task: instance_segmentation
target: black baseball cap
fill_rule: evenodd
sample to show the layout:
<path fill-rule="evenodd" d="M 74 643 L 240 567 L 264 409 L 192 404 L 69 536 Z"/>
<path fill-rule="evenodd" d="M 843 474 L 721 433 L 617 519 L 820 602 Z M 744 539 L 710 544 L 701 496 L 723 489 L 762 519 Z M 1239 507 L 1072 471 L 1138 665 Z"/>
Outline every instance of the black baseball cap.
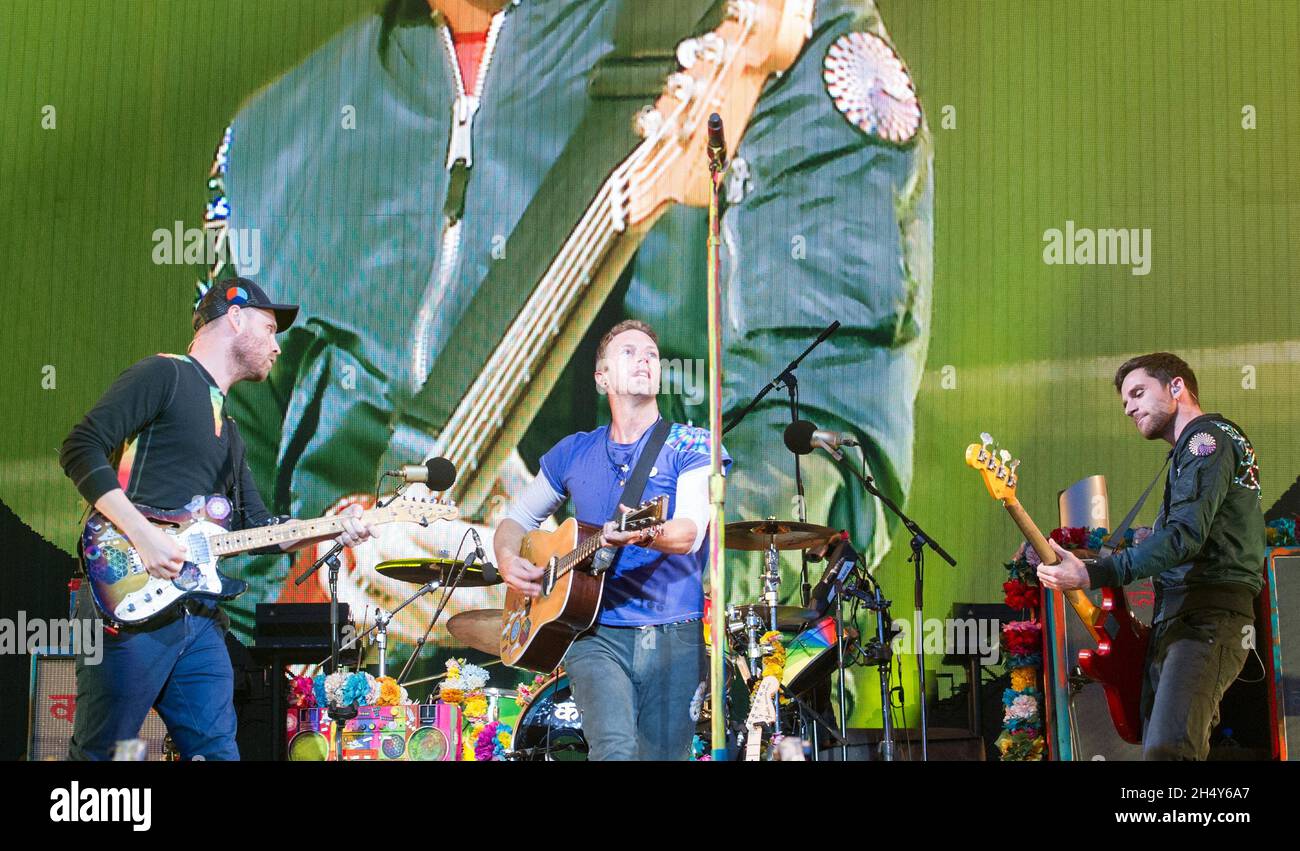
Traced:
<path fill-rule="evenodd" d="M 274 303 L 260 286 L 248 278 L 236 277 L 215 282 L 200 301 L 194 312 L 193 323 L 195 332 L 204 325 L 226 314 L 231 306 L 250 307 L 273 311 L 277 324 L 277 333 L 283 333 L 292 325 L 299 310 L 299 306 Z"/>

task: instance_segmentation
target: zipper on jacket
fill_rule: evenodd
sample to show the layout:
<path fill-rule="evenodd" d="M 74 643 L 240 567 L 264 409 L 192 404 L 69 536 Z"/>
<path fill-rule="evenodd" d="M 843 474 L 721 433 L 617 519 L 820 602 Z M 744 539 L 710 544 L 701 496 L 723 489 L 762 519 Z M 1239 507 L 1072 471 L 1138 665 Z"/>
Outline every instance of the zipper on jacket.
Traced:
<path fill-rule="evenodd" d="M 438 265 L 433 279 L 426 288 L 418 313 L 412 352 L 412 389 L 418 391 L 427 378 L 431 365 L 430 345 L 434 319 L 441 308 L 458 260 L 462 236 L 462 220 L 469 177 L 473 162 L 473 123 L 479 107 L 501 27 L 505 19 L 507 7 L 493 16 L 480 60 L 473 92 L 467 92 L 456 54 L 450 26 L 443 21 L 441 25 L 441 37 L 456 89 L 456 97 L 452 106 L 452 128 L 446 164 L 449 175 L 449 184 L 443 212 L 444 218 Z"/>

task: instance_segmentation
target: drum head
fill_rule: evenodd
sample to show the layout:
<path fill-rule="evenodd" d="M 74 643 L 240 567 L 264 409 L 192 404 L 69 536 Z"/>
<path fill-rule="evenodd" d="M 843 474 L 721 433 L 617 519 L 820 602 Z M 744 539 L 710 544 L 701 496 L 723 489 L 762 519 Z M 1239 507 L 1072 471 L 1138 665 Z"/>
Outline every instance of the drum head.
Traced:
<path fill-rule="evenodd" d="M 543 684 L 532 701 L 523 710 L 513 740 L 512 751 L 522 754 L 520 759 L 540 761 L 586 761 L 588 749 L 582 729 L 581 713 L 572 697 L 567 676 L 562 675 Z"/>

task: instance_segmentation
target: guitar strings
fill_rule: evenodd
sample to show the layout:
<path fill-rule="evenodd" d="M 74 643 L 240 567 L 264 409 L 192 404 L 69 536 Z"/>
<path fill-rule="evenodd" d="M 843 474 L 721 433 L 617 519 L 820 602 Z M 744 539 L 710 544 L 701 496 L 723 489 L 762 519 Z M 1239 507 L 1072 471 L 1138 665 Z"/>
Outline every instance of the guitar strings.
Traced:
<path fill-rule="evenodd" d="M 463 421 L 481 421 L 488 406 L 500 412 L 502 403 L 517 394 L 520 367 L 535 360 L 548 338 L 559 330 L 556 320 L 539 322 L 549 302 L 551 315 L 567 313 L 570 305 L 590 283 L 592 269 L 607 252 L 617 231 L 610 225 L 613 187 L 622 183 L 652 183 L 666 169 L 671 148 L 663 144 L 669 131 L 673 130 L 691 101 L 682 101 L 652 137 L 627 159 L 602 187 L 595 202 L 583 217 L 525 305 L 515 324 L 528 323 L 529 330 L 522 345 L 507 350 L 499 346 L 467 397 L 447 425 L 452 437 L 442 451 L 460 465 L 467 464 L 488 437 L 482 431 L 463 428 Z M 696 102 L 715 103 L 720 83 L 740 54 L 737 48 L 719 66 L 704 93 Z M 632 173 L 644 167 L 645 171 L 638 181 L 632 181 Z M 502 384 L 512 385 L 506 391 L 504 401 L 500 397 Z M 743 41 L 747 39 L 752 25 L 746 27 Z M 566 256 L 577 252 L 577 257 Z"/>

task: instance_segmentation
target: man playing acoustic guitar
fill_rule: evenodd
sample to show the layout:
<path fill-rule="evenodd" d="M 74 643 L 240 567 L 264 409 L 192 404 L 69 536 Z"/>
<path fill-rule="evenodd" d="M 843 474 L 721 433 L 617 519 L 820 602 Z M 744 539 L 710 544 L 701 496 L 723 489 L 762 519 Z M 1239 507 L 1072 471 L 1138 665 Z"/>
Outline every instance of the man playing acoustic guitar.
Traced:
<path fill-rule="evenodd" d="M 563 660 L 581 713 L 591 760 L 679 760 L 688 758 L 694 728 L 689 705 L 706 672 L 703 639 L 703 571 L 707 560 L 709 433 L 703 429 L 673 424 L 655 458 L 641 500 L 667 494 L 670 519 L 659 527 L 620 533 L 610 521 L 626 482 L 659 421 L 660 362 L 656 334 L 646 323 L 627 319 L 606 332 L 598 347 L 595 383 L 609 401 L 612 424 L 565 437 L 541 458 L 541 474 L 520 494 L 495 532 L 494 547 L 501 575 L 511 587 L 532 597 L 540 594 L 543 570 L 519 555 L 524 534 L 550 517 L 569 498 L 578 521 L 604 529 L 602 544 L 623 548 L 608 576 L 596 625 L 577 639 Z"/>
<path fill-rule="evenodd" d="M 1241 671 L 1249 652 L 1248 628 L 1254 621 L 1253 603 L 1262 586 L 1265 538 L 1258 468 L 1253 447 L 1240 428 L 1218 414 L 1204 414 L 1199 404 L 1197 379 L 1189 365 L 1171 353 L 1155 353 L 1130 359 L 1118 369 L 1114 381 L 1126 413 L 1146 440 L 1162 439 L 1173 446 L 1163 502 L 1152 535 L 1137 546 L 1115 552 L 1087 565 L 1052 541 L 1060 563 L 1039 566 L 1037 574 L 1045 586 L 1062 591 L 1126 585 L 1145 577 L 1154 577 L 1156 601 L 1145 672 L 1142 703 L 1144 759 L 1206 759 L 1221 697 Z"/>
<path fill-rule="evenodd" d="M 218 510 L 231 513 L 232 528 L 248 528 L 274 521 L 256 490 L 234 421 L 224 413 L 226 393 L 237 381 L 264 381 L 281 350 L 275 336 L 292 325 L 298 306 L 275 304 L 254 282 L 239 277 L 209 291 L 194 313 L 195 334 L 187 356 L 154 355 L 129 367 L 64 440 L 60 462 L 84 498 L 128 537 L 149 576 L 170 580 L 178 576 L 188 556 L 182 544 L 149 522 L 134 503 L 167 510 L 183 508 L 198 494 L 232 498 Z M 108 759 L 117 741 L 135 738 L 151 706 L 157 709 L 183 759 L 238 759 L 231 662 L 224 641 L 225 617 L 210 598 L 179 601 L 142 624 L 106 630 L 102 663 L 94 666 L 77 657 L 77 702 L 70 751 L 71 759 Z M 344 518 L 340 543 L 350 546 L 372 537 L 368 525 L 351 515 Z M 78 618 L 96 616 L 85 582 L 77 595 Z M 283 549 L 296 549 L 319 541 L 308 538 Z"/>

